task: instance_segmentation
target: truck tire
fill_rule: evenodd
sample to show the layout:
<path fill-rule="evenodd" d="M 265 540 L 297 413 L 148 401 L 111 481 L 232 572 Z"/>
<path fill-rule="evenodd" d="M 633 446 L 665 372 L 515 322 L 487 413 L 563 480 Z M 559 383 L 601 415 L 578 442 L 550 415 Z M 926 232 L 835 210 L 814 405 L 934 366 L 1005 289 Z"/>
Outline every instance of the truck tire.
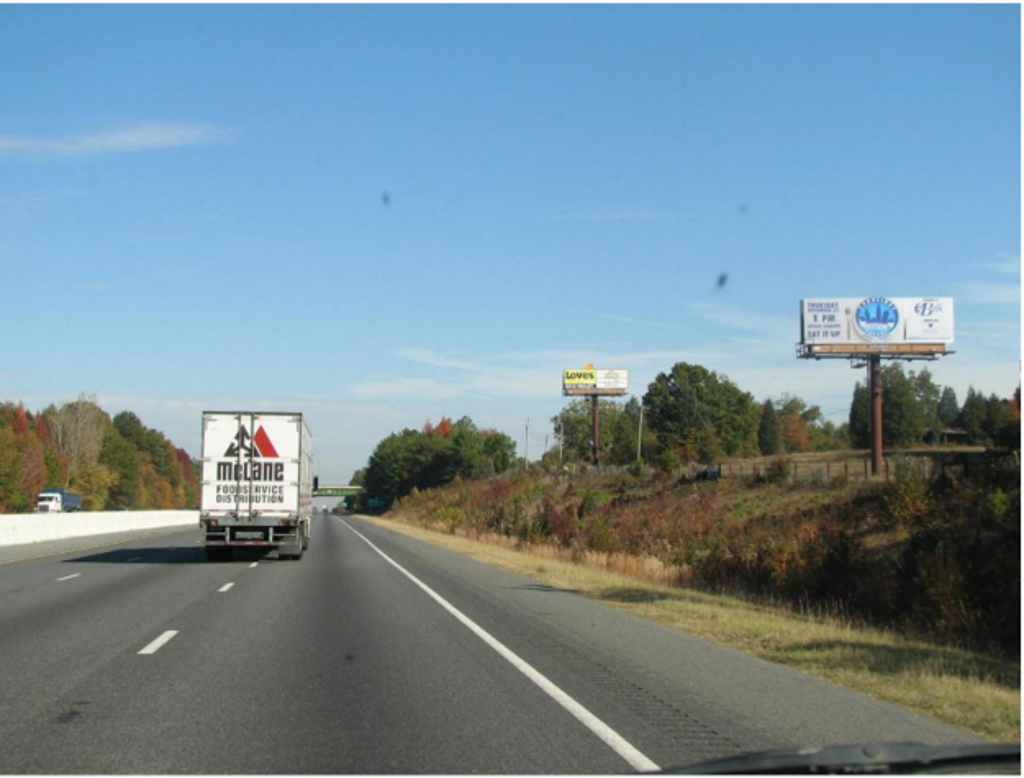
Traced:
<path fill-rule="evenodd" d="M 292 556 L 293 559 L 300 560 L 308 544 L 308 540 L 301 526 L 298 531 L 299 537 L 299 549 L 297 553 Z"/>

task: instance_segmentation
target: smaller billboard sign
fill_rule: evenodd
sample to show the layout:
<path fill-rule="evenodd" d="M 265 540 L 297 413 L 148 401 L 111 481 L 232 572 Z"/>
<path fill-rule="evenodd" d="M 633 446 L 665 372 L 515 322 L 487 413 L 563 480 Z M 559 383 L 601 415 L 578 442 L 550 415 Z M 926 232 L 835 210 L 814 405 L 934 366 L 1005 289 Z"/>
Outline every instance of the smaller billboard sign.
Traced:
<path fill-rule="evenodd" d="M 563 371 L 563 387 L 592 387 L 596 386 L 596 375 L 597 371 L 591 368 L 584 368 L 582 369 L 568 369 Z"/>
<path fill-rule="evenodd" d="M 628 388 L 628 371 L 620 369 L 603 369 L 584 368 L 563 370 L 563 395 L 607 395 L 612 396 L 625 394 Z"/>

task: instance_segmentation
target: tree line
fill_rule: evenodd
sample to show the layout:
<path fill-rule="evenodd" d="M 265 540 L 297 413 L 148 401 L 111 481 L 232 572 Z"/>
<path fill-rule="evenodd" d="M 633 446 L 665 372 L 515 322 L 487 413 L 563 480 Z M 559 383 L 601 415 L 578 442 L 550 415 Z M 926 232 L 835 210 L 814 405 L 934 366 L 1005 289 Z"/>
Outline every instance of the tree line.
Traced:
<path fill-rule="evenodd" d="M 971 386 L 962 405 L 958 403 L 956 394 L 952 387 L 939 387 L 933 380 L 928 370 L 904 372 L 901 365 L 895 363 L 881 369 L 883 393 L 883 444 L 888 447 L 912 446 L 919 443 L 936 444 L 947 438 L 957 442 L 1009 449 L 1020 449 L 1020 385 L 1011 398 L 1003 399 L 993 393 L 986 397 Z M 852 445 L 856 448 L 870 448 L 870 394 L 865 384 L 858 382 L 854 390 L 849 419 L 849 432 Z"/>
<path fill-rule="evenodd" d="M 659 373 L 641 398 L 598 400 L 600 460 L 603 464 L 630 465 L 639 457 L 649 465 L 668 471 L 690 462 L 711 463 L 725 458 L 763 456 L 869 447 L 869 397 L 862 382 L 855 386 L 847 421 L 836 424 L 817 406 L 791 394 L 759 402 L 724 375 L 698 365 L 679 362 L 666 372 Z M 468 416 L 454 423 L 444 416 L 436 427 L 428 421 L 421 430 L 406 429 L 388 436 L 377 445 L 365 468 L 355 472 L 351 483 L 364 486 L 367 498 L 375 498 L 388 505 L 413 491 L 444 485 L 458 477 L 469 480 L 501 473 L 517 465 L 515 441 L 496 430 L 479 430 Z M 1020 387 L 1010 399 L 983 396 L 972 388 L 961 406 L 952 387 L 937 386 L 927 368 L 915 373 L 894 362 L 882 369 L 884 445 L 891 448 L 943 442 L 947 437 L 956 442 L 1011 448 L 1020 446 Z M 556 445 L 542 456 L 541 465 L 549 468 L 592 459 L 592 407 L 590 399 L 575 399 L 552 419 Z"/>
<path fill-rule="evenodd" d="M 728 457 L 746 457 L 870 447 L 869 424 L 870 398 L 862 382 L 855 387 L 847 421 L 837 424 L 826 417 L 818 406 L 788 394 L 758 403 L 751 393 L 742 390 L 726 376 L 700 366 L 681 362 L 657 376 L 641 399 L 631 398 L 624 402 L 601 398 L 599 402 L 600 462 L 626 466 L 641 457 L 647 463 L 668 471 L 688 462 L 710 463 Z M 938 443 L 947 438 L 956 442 L 1010 448 L 1020 447 L 1020 387 L 1009 400 L 992 395 L 986 398 L 971 387 L 962 406 L 952 388 L 938 386 L 927 369 L 906 372 L 899 362 L 882 369 L 884 443 L 888 448 Z M 543 465 L 592 460 L 592 408 L 590 399 L 576 399 L 552 419 L 557 447 L 544 454 Z"/>
<path fill-rule="evenodd" d="M 479 430 L 470 417 L 466 416 L 454 422 L 444 416 L 436 426 L 428 421 L 421 430 L 405 429 L 398 433 L 393 433 L 379 443 L 369 458 L 367 465 L 352 476 L 351 484 L 364 486 L 367 496 L 383 501 L 386 506 L 415 489 L 423 490 L 447 484 L 459 477 L 466 479 L 489 477 L 510 469 L 516 464 L 516 445 L 511 436 L 493 429 Z"/>
<path fill-rule="evenodd" d="M 57 407 L 53 405 L 34 415 L 21 404 L 0 403 L 0 513 L 18 513 L 32 511 L 39 492 L 45 488 L 61 488 L 81 495 L 84 510 L 193 508 L 197 505 L 199 493 L 195 463 L 183 449 L 177 447 L 159 431 L 146 427 L 134 413 L 125 410 L 112 418 L 99 407 L 93 397 L 80 395 L 77 399 Z"/>

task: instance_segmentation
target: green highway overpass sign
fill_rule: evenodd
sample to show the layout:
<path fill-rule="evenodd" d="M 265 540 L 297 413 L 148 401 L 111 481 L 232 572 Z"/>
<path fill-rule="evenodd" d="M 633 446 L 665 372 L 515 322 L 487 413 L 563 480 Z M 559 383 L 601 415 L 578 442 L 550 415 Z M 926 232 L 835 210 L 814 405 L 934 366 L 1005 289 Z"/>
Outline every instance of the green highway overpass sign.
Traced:
<path fill-rule="evenodd" d="M 350 497 L 357 496 L 363 493 L 364 489 L 360 486 L 355 486 L 348 485 L 344 486 L 321 486 L 313 490 L 313 497 Z"/>

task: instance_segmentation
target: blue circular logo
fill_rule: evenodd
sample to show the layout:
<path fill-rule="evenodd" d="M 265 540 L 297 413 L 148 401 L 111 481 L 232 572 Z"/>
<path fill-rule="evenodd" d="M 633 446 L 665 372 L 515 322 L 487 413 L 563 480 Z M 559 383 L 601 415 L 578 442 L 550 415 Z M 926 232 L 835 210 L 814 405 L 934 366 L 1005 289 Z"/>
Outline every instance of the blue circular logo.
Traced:
<path fill-rule="evenodd" d="M 899 321 L 899 312 L 895 305 L 887 298 L 867 298 L 858 306 L 855 316 L 856 327 L 866 340 L 875 342 L 888 340 L 890 336 L 897 328 Z"/>

